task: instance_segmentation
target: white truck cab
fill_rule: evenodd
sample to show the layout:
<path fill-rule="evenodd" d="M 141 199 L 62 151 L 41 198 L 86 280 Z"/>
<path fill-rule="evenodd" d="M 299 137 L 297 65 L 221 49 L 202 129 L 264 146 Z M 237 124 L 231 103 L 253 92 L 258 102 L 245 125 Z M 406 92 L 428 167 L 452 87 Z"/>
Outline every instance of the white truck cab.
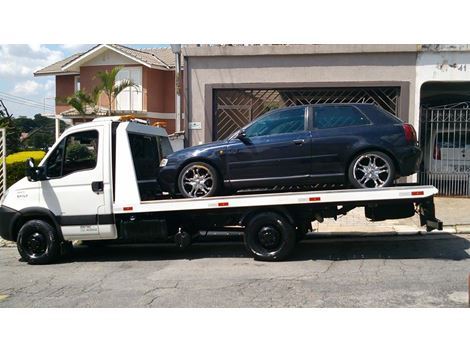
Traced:
<path fill-rule="evenodd" d="M 407 186 L 378 189 L 366 189 L 254 194 L 196 199 L 171 199 L 161 192 L 158 182 L 159 161 L 173 152 L 165 129 L 114 117 L 105 117 L 69 128 L 53 146 L 38 166 L 28 165 L 27 176 L 8 188 L 0 208 L 0 233 L 4 239 L 16 241 L 20 255 L 28 262 L 34 264 L 48 263 L 58 258 L 64 245 L 74 240 L 112 240 L 117 243 L 175 241 L 181 247 L 188 245 L 200 231 L 235 227 L 244 232 L 246 247 L 257 260 L 281 260 L 293 250 L 295 244 L 309 229 L 312 221 L 344 214 L 358 206 L 364 207 L 366 216 L 372 220 L 413 216 L 417 207 L 420 213 L 422 225 L 426 225 L 427 230 L 442 228 L 442 223 L 435 218 L 433 196 L 438 190 L 431 186 Z"/>

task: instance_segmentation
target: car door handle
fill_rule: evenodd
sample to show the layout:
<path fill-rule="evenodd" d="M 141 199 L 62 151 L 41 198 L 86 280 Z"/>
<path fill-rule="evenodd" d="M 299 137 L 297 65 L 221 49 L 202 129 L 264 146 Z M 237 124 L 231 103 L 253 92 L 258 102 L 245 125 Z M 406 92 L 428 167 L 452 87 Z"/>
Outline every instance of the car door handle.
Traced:
<path fill-rule="evenodd" d="M 303 139 L 297 139 L 293 141 L 295 143 L 293 144 L 299 145 L 303 145 L 305 142 L 305 140 Z"/>
<path fill-rule="evenodd" d="M 104 189 L 104 185 L 103 181 L 95 181 L 91 183 L 91 187 L 93 192 L 98 193 L 103 191 Z"/>

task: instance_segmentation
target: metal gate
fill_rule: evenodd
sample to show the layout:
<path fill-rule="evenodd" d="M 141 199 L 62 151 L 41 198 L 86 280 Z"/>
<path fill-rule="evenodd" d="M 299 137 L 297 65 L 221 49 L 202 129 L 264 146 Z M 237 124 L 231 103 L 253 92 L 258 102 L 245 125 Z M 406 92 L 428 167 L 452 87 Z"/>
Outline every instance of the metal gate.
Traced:
<path fill-rule="evenodd" d="M 420 141 L 423 152 L 423 161 L 419 177 L 420 184 L 431 184 L 437 187 L 441 195 L 464 196 L 470 196 L 470 107 L 469 103 L 460 103 L 458 104 L 441 106 L 426 108 L 422 108 L 420 114 Z"/>
<path fill-rule="evenodd" d="M 291 89 L 218 89 L 214 91 L 213 140 L 224 139 L 237 130 L 266 112 L 273 109 L 295 105 L 326 103 L 374 103 L 397 116 L 399 108 L 400 87 L 349 87 L 345 88 L 313 88 Z"/>
<path fill-rule="evenodd" d="M 6 162 L 6 129 L 4 128 L 0 128 L 0 161 L 1 159 L 0 166 L 0 199 L 2 198 L 6 191 L 7 185 Z"/>

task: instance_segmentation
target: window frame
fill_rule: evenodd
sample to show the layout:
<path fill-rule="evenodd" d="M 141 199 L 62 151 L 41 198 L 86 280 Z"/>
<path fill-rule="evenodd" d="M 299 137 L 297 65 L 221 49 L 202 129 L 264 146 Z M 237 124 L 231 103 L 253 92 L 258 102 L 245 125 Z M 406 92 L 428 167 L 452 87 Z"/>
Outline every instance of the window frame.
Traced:
<path fill-rule="evenodd" d="M 74 132 L 64 136 L 44 161 L 43 165 L 45 169 L 45 173 L 47 180 L 63 178 L 78 172 L 94 170 L 98 167 L 98 163 L 100 143 L 99 141 L 100 137 L 100 133 L 98 129 L 89 129 L 87 130 L 83 130 Z M 63 173 L 64 168 L 67 143 L 68 138 L 74 135 L 85 132 L 91 132 L 96 131 L 98 135 L 97 141 L 97 145 L 96 162 L 94 167 L 92 168 L 83 169 L 74 171 L 65 175 Z M 62 162 L 60 176 L 52 177 L 48 176 L 48 162 L 50 157 L 54 152 L 60 145 L 62 143 L 64 143 L 64 147 L 62 155 Z"/>
<path fill-rule="evenodd" d="M 297 105 L 279 109 L 275 109 L 268 112 L 254 120 L 250 123 L 242 128 L 242 130 L 245 130 L 261 120 L 267 118 L 275 113 L 279 113 L 279 112 L 303 108 L 304 110 L 304 123 L 303 130 L 301 131 L 294 132 L 278 133 L 259 136 L 255 136 L 251 137 L 247 136 L 247 138 L 255 138 L 275 136 L 291 134 L 298 133 L 307 132 L 309 127 L 308 119 L 309 113 L 308 106 L 302 105 Z M 229 139 L 236 139 L 237 132 L 235 132 L 233 137 Z"/>
<path fill-rule="evenodd" d="M 311 122 L 310 126 L 312 131 L 330 130 L 333 129 L 348 128 L 357 127 L 368 126 L 373 125 L 372 121 L 368 118 L 366 114 L 361 111 L 357 106 L 345 104 L 344 106 L 336 104 L 334 105 L 320 105 L 314 106 L 313 104 L 311 111 Z M 320 128 L 316 127 L 316 117 L 315 110 L 316 108 L 320 108 L 323 107 L 329 108 L 338 107 L 347 107 L 355 109 L 358 113 L 364 117 L 364 118 L 368 123 L 358 125 L 354 125 L 342 126 L 334 127 Z"/>

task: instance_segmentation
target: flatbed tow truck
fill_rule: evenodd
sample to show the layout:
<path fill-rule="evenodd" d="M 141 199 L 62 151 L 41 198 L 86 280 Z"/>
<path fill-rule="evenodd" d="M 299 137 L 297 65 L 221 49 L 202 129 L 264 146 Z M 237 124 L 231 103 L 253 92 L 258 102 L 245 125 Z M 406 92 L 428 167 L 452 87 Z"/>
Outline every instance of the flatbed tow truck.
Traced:
<path fill-rule="evenodd" d="M 157 180 L 159 161 L 171 152 L 170 142 L 164 129 L 116 117 L 105 117 L 69 128 L 53 146 L 38 166 L 29 161 L 27 176 L 8 189 L 0 207 L 0 234 L 4 239 L 16 241 L 21 258 L 32 264 L 45 264 L 57 260 L 75 240 L 95 242 L 104 241 L 115 243 L 149 243 L 174 241 L 178 247 L 185 248 L 195 241 L 201 231 L 242 231 L 247 250 L 256 260 L 275 261 L 285 259 L 292 253 L 296 244 L 310 230 L 312 222 L 344 215 L 354 208 L 363 207 L 365 216 L 373 221 L 411 217 L 418 213 L 422 225 L 429 231 L 442 229 L 442 222 L 435 217 L 433 197 L 438 191 L 434 186 L 399 186 L 375 189 L 351 189 L 303 191 L 276 193 L 242 194 L 194 199 L 173 199 L 161 192 Z"/>

